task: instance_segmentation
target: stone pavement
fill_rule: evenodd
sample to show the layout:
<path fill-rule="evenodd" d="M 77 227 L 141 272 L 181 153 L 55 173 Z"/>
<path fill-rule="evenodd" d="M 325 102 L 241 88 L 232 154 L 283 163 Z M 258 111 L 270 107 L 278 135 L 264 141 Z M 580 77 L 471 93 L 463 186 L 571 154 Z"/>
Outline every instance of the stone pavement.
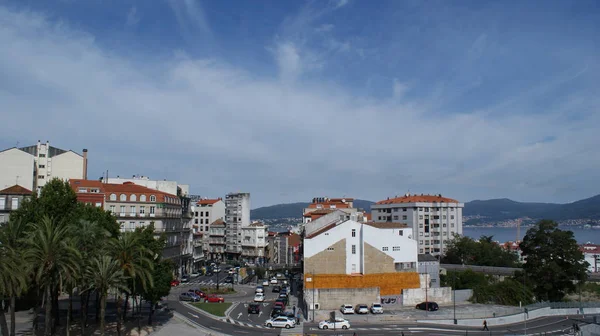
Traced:
<path fill-rule="evenodd" d="M 187 321 L 181 318 L 176 313 L 176 316 L 158 330 L 157 330 L 150 335 L 157 336 L 171 336 L 175 335 L 180 336 L 215 336 L 222 335 L 194 325 Z"/>

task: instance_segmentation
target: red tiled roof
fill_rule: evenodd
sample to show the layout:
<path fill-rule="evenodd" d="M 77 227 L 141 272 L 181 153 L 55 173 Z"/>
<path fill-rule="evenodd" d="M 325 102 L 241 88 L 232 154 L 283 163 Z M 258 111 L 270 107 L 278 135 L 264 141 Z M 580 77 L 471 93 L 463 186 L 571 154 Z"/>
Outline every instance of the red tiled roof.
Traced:
<path fill-rule="evenodd" d="M 364 213 L 364 217 L 366 221 L 370 221 L 372 220 L 372 216 L 371 213 Z"/>
<path fill-rule="evenodd" d="M 179 203 L 179 197 L 175 195 L 167 193 L 139 185 L 132 182 L 125 182 L 121 184 L 102 183 L 101 181 L 95 180 L 71 179 L 68 181 L 74 191 L 79 194 L 79 188 L 95 188 L 99 189 L 100 193 L 109 194 L 134 194 L 138 196 L 145 195 L 149 201 L 150 196 L 155 196 L 158 203 L 165 202 L 165 198 L 168 197 L 174 201 L 168 203 Z M 109 198 L 107 195 L 107 201 Z"/>
<path fill-rule="evenodd" d="M 293 246 L 297 246 L 300 244 L 301 240 L 300 236 L 299 235 L 295 233 L 291 233 L 288 238 L 288 245 Z"/>
<path fill-rule="evenodd" d="M 365 224 L 376 228 L 382 229 L 397 228 L 408 228 L 408 225 L 403 223 L 393 222 L 367 222 L 363 224 Z"/>
<path fill-rule="evenodd" d="M 308 208 L 318 208 L 318 205 L 322 205 L 322 208 L 326 209 L 329 208 L 333 209 L 338 208 L 349 208 L 349 205 L 344 203 L 330 202 L 324 202 L 320 203 L 313 203 L 309 204 Z M 333 208 L 331 208 L 331 206 L 336 206 Z"/>
<path fill-rule="evenodd" d="M 579 247 L 582 252 L 585 253 L 591 253 L 595 254 L 600 253 L 600 245 L 590 244 L 584 244 Z"/>
<path fill-rule="evenodd" d="M 333 228 L 337 226 L 337 223 L 332 223 L 318 230 L 317 230 L 306 236 L 306 238 L 311 239 Z"/>
<path fill-rule="evenodd" d="M 211 226 L 225 226 L 225 222 L 221 219 L 220 218 L 216 220 L 209 225 Z"/>
<path fill-rule="evenodd" d="M 206 199 L 200 200 L 195 204 L 200 205 L 211 205 L 217 202 L 223 200 L 220 198 L 216 199 Z"/>
<path fill-rule="evenodd" d="M 25 188 L 19 185 L 15 185 L 2 190 L 0 190 L 0 194 L 11 195 L 31 195 L 32 191 Z"/>
<path fill-rule="evenodd" d="M 454 199 L 443 197 L 440 195 L 405 195 L 405 196 L 388 199 L 377 202 L 376 204 L 387 204 L 410 203 L 415 203 L 419 202 L 428 203 L 459 203 L 459 201 Z"/>

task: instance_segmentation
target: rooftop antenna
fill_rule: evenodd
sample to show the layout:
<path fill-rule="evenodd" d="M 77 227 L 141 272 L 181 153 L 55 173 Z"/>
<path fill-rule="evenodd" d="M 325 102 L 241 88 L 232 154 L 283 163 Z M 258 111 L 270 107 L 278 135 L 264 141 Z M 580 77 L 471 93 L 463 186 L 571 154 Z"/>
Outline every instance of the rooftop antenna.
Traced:
<path fill-rule="evenodd" d="M 16 183 L 14 184 L 18 185 L 19 177 L 21 176 L 17 175 L 16 178 Z"/>

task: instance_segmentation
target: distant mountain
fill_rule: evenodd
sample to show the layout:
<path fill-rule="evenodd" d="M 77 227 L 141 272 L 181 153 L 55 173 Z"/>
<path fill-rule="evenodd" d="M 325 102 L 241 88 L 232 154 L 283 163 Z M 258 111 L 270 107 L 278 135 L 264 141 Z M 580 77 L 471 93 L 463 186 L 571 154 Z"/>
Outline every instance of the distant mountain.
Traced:
<path fill-rule="evenodd" d="M 303 209 L 307 207 L 311 203 L 305 202 L 296 202 L 298 203 L 279 204 L 258 208 L 251 210 L 251 219 L 269 219 L 292 218 L 298 218 L 302 217 Z M 354 207 L 370 212 L 370 207 L 374 202 L 366 200 L 355 199 L 353 202 Z"/>
<path fill-rule="evenodd" d="M 482 221 L 498 221 L 528 217 L 535 219 L 539 219 L 543 218 L 557 220 L 582 219 L 600 219 L 600 195 L 571 203 L 564 204 L 519 202 L 507 199 L 477 200 L 465 203 L 463 211 L 463 216 L 482 216 L 487 218 L 480 220 L 474 219 L 469 222 L 471 224 Z"/>

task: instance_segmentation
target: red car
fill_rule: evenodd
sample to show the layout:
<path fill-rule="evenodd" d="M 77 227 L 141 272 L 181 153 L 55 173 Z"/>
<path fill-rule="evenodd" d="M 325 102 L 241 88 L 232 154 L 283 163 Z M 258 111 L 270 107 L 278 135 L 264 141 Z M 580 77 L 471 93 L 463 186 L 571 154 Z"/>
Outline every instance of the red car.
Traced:
<path fill-rule="evenodd" d="M 179 286 L 180 282 L 181 281 L 174 279 L 176 280 L 173 280 L 171 281 L 171 285 L 172 287 Z"/>
<path fill-rule="evenodd" d="M 285 307 L 282 302 L 275 302 L 274 307 L 274 308 L 278 308 L 284 310 L 285 308 Z"/>
<path fill-rule="evenodd" d="M 204 298 L 208 295 L 202 291 L 198 289 L 191 289 L 188 291 L 194 293 L 202 298 Z"/>
<path fill-rule="evenodd" d="M 213 294 L 214 295 L 205 295 L 207 296 L 203 299 L 205 300 L 204 302 L 218 303 L 222 303 L 224 302 L 224 298 Z"/>

